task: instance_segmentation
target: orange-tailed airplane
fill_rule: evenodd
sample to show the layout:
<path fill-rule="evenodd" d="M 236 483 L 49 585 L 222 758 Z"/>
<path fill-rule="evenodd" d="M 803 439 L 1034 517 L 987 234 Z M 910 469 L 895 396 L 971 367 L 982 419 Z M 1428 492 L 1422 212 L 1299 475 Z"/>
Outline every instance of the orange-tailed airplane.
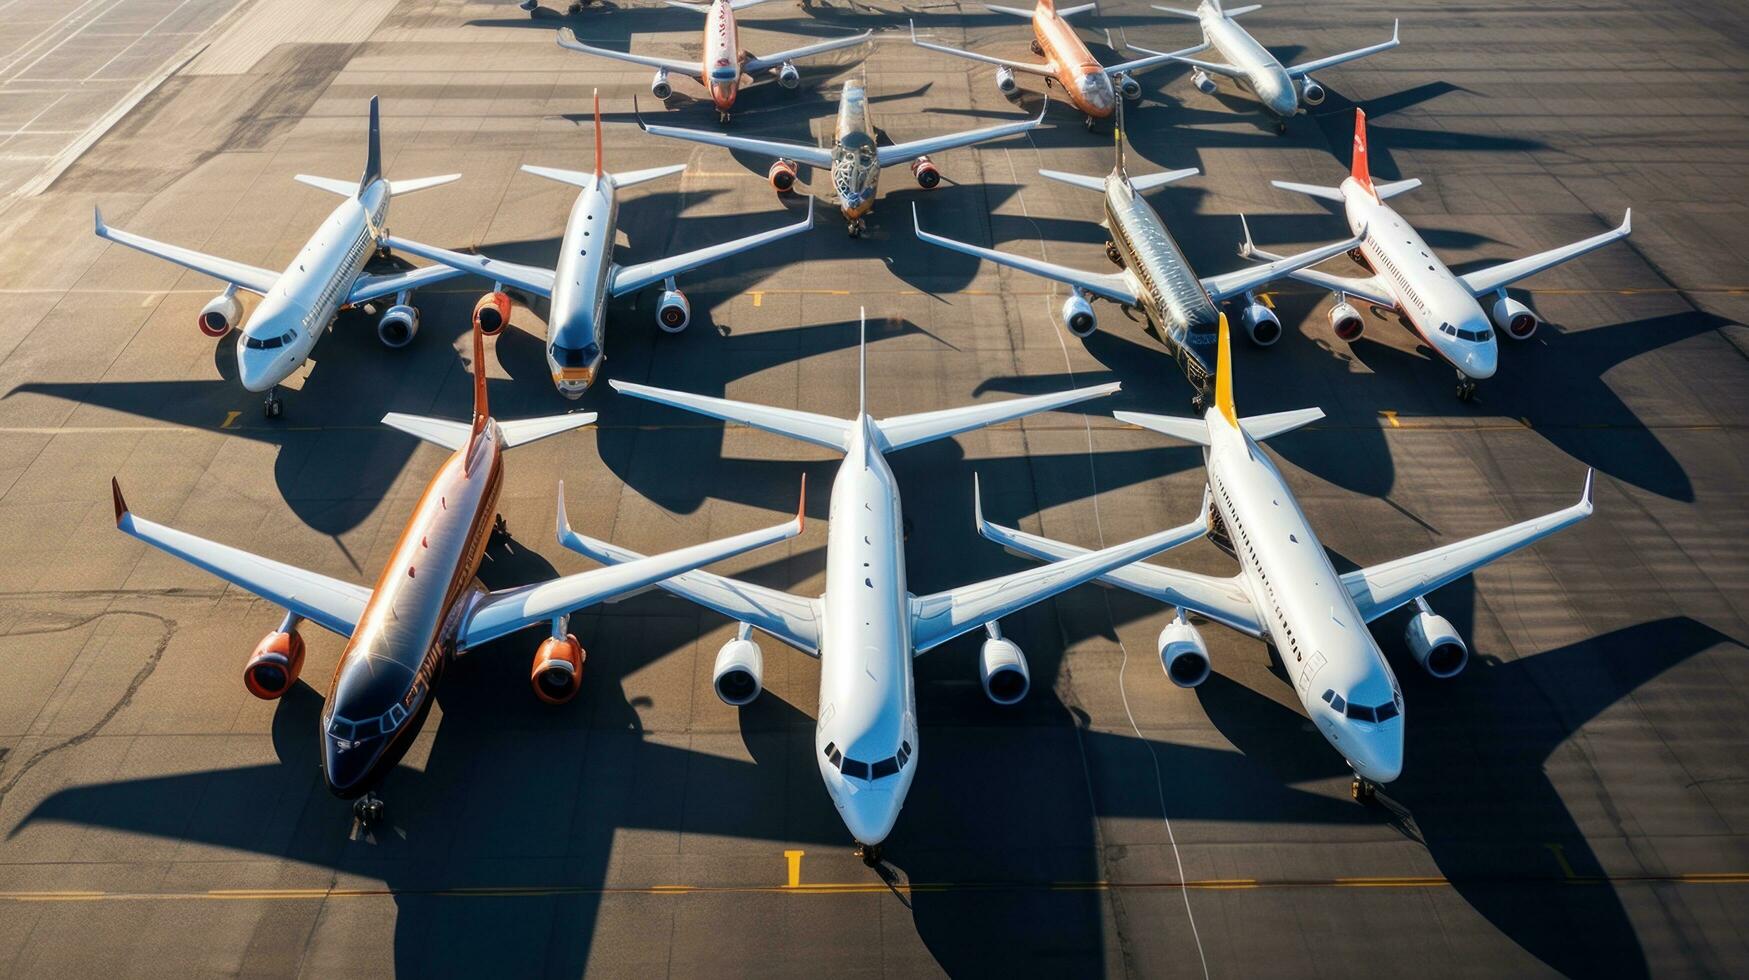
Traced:
<path fill-rule="evenodd" d="M 488 413 L 482 332 L 477 317 L 474 332 L 475 412 L 471 423 L 390 413 L 384 423 L 453 451 L 429 484 L 374 586 L 368 588 L 217 543 L 132 515 L 116 481 L 112 481 L 117 526 L 122 531 L 287 610 L 281 623 L 260 641 L 244 667 L 244 684 L 252 695 L 273 701 L 295 686 L 305 658 L 305 644 L 297 629 L 306 620 L 347 638 L 320 718 L 323 777 L 332 794 L 354 801 L 354 816 L 365 826 L 381 820 L 385 806 L 374 792 L 419 732 L 448 664 L 460 653 L 534 624 L 550 623 L 551 635 L 537 649 L 529 679 L 537 698 L 555 704 L 570 700 L 579 690 L 585 651 L 565 626 L 573 610 L 624 596 L 670 577 L 801 533 L 803 514 L 783 524 L 630 562 L 491 592 L 475 579 L 493 532 L 503 524 L 494 516 L 503 479 L 502 450 L 586 425 L 596 418 L 589 412 L 498 423 Z"/>
<path fill-rule="evenodd" d="M 1108 67 L 1100 65 L 1065 18 L 1097 8 L 1095 2 L 1058 10 L 1053 0 L 1039 0 L 1033 11 L 984 3 L 988 10 L 1032 20 L 1035 38 L 1031 50 L 1047 60 L 1042 64 L 1009 60 L 921 40 L 911 24 L 914 45 L 997 66 L 996 85 L 1005 96 L 1017 90 L 1016 71 L 1043 76 L 1048 86 L 1053 81 L 1064 91 L 1066 99 L 1087 116 L 1088 126 L 1113 114 L 1118 94 L 1131 101 L 1141 98 L 1142 88 L 1133 73 L 1167 63 L 1208 47 L 1207 43 L 1169 53 L 1155 53 L 1143 58 Z"/>

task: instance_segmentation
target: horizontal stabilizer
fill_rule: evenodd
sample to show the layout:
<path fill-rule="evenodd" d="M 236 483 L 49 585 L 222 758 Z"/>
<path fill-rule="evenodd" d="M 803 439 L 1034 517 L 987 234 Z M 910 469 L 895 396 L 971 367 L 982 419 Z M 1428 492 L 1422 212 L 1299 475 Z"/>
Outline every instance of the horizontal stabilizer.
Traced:
<path fill-rule="evenodd" d="M 1202 419 L 1158 415 L 1125 411 L 1114 412 L 1114 417 L 1120 421 L 1139 426 L 1183 441 L 1206 446 L 1211 444 L 1211 439 L 1206 421 Z"/>
<path fill-rule="evenodd" d="M 1378 198 L 1382 201 L 1418 188 L 1422 185 L 1419 178 L 1411 178 L 1405 180 L 1395 181 L 1382 184 L 1375 184 L 1374 189 Z"/>
<path fill-rule="evenodd" d="M 457 181 L 462 175 L 458 173 L 428 177 L 389 180 L 389 188 L 392 196 L 401 196 L 444 185 Z"/>
<path fill-rule="evenodd" d="M 890 452 L 1063 407 L 1083 401 L 1111 394 L 1121 389 L 1119 383 L 1114 382 L 1056 393 L 990 402 L 957 408 L 892 417 L 875 421 L 874 425 L 881 438 L 883 452 Z"/>
<path fill-rule="evenodd" d="M 438 446 L 452 450 L 461 449 L 468 444 L 472 429 L 472 423 L 400 413 L 388 413 L 382 420 L 383 424 L 410 434 Z M 591 424 L 596 420 L 596 413 L 585 412 L 501 422 L 497 423 L 503 438 L 504 448 L 511 448 Z"/>
<path fill-rule="evenodd" d="M 353 198 L 359 189 L 355 181 L 343 180 L 303 174 L 297 174 L 293 179 L 297 182 L 347 198 Z"/>
<path fill-rule="evenodd" d="M 1272 180 L 1271 184 L 1277 188 L 1307 195 L 1312 197 L 1339 203 L 1345 202 L 1345 198 L 1340 188 L 1278 180 Z"/>
<path fill-rule="evenodd" d="M 1138 191 L 1146 191 L 1201 174 L 1199 168 L 1192 167 L 1158 173 L 1139 176 L 1133 176 L 1129 178 L 1132 188 Z"/>
<path fill-rule="evenodd" d="M 1275 436 L 1289 432 L 1324 418 L 1325 414 L 1320 407 L 1304 409 L 1240 418 L 1240 426 L 1253 440 L 1261 442 Z"/>
<path fill-rule="evenodd" d="M 1038 175 L 1063 183 L 1093 191 L 1103 193 L 1106 185 L 1106 178 L 1102 176 L 1092 176 L 1047 169 L 1040 169 Z"/>
<path fill-rule="evenodd" d="M 854 422 L 797 410 L 765 406 L 719 398 L 663 389 L 612 379 L 609 385 L 617 392 L 811 443 L 842 452 L 847 451 Z"/>
<path fill-rule="evenodd" d="M 1157 5 L 1151 5 L 1153 9 L 1174 17 L 1192 20 L 1200 20 L 1200 14 L 1196 11 L 1180 9 L 1156 4 Z"/>
<path fill-rule="evenodd" d="M 497 422 L 503 436 L 505 448 L 512 448 L 534 442 L 547 437 L 586 426 L 596 421 L 597 415 L 592 412 L 584 412 Z"/>

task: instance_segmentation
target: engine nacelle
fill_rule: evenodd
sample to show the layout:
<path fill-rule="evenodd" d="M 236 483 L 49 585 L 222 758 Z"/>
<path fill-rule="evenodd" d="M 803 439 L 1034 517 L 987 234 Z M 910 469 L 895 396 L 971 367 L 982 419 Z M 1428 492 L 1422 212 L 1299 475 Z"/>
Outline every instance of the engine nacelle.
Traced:
<path fill-rule="evenodd" d="M 661 295 L 657 308 L 656 317 L 659 328 L 668 333 L 678 333 L 685 330 L 690 321 L 690 305 L 684 293 L 677 289 L 665 289 Z"/>
<path fill-rule="evenodd" d="M 738 707 L 748 705 L 762 693 L 762 674 L 763 660 L 761 648 L 750 639 L 738 638 L 724 645 L 718 652 L 713 670 L 713 687 L 718 697 L 728 705 Z"/>
<path fill-rule="evenodd" d="M 240 321 L 242 312 L 241 302 L 232 291 L 228 291 L 216 296 L 204 306 L 197 318 L 197 324 L 202 333 L 210 337 L 223 337 Z"/>
<path fill-rule="evenodd" d="M 926 155 L 919 158 L 911 164 L 911 171 L 918 184 L 922 189 L 931 190 L 938 186 L 941 180 L 941 175 L 938 169 Z"/>
<path fill-rule="evenodd" d="M 783 89 L 794 90 L 799 86 L 800 78 L 799 70 L 792 62 L 784 62 L 777 69 L 777 81 Z"/>
<path fill-rule="evenodd" d="M 1314 107 L 1323 103 L 1327 97 L 1327 91 L 1318 83 L 1308 76 L 1301 79 L 1299 97 L 1301 102 L 1305 105 Z"/>
<path fill-rule="evenodd" d="M 531 667 L 530 681 L 533 692 L 540 700 L 549 704 L 563 704 L 574 698 L 580 690 L 581 675 L 586 653 L 573 634 L 566 634 L 565 638 L 549 637 L 538 648 Z"/>
<path fill-rule="evenodd" d="M 1123 98 L 1129 101 L 1138 101 L 1142 95 L 1142 85 L 1129 74 L 1125 72 L 1116 76 L 1114 80 L 1116 88 Z"/>
<path fill-rule="evenodd" d="M 780 194 L 788 192 L 792 189 L 797 178 L 798 169 L 795 162 L 780 158 L 773 163 L 768 171 L 768 180 L 773 188 Z"/>
<path fill-rule="evenodd" d="M 1217 90 L 1217 85 L 1211 76 L 1198 68 L 1191 76 L 1193 85 L 1201 92 L 1206 95 L 1213 95 Z"/>
<path fill-rule="evenodd" d="M 510 297 L 502 291 L 495 291 L 484 295 L 478 300 L 473 312 L 473 324 L 484 336 L 494 336 L 501 332 L 510 321 L 511 305 Z"/>
<path fill-rule="evenodd" d="M 1188 622 L 1176 620 L 1162 629 L 1157 640 L 1157 650 L 1166 676 L 1176 685 L 1183 688 L 1195 688 L 1205 681 L 1212 672 L 1210 655 L 1205 642 L 1196 628 Z"/>
<path fill-rule="evenodd" d="M 1351 342 L 1359 338 L 1364 330 L 1364 322 L 1358 310 L 1345 300 L 1334 305 L 1329 312 L 1329 319 L 1332 327 L 1338 338 L 1346 342 Z"/>
<path fill-rule="evenodd" d="M 1443 679 L 1452 677 L 1463 671 L 1468 661 L 1467 646 L 1449 621 L 1429 610 L 1423 610 L 1412 617 L 1405 630 L 1405 641 L 1416 661 L 1433 677 Z"/>
<path fill-rule="evenodd" d="M 669 75 L 667 69 L 658 69 L 653 76 L 650 88 L 652 95 L 659 100 L 665 101 L 670 98 L 673 92 L 672 85 L 669 80 Z"/>
<path fill-rule="evenodd" d="M 1006 96 L 1014 93 L 1018 86 L 1013 69 L 1006 67 L 998 67 L 995 76 L 996 86 L 1000 93 Z"/>
<path fill-rule="evenodd" d="M 1077 337 L 1087 337 L 1093 333 L 1097 325 L 1097 318 L 1090 303 L 1079 292 L 1069 296 L 1064 302 L 1061 309 L 1061 316 L 1064 326 Z"/>
<path fill-rule="evenodd" d="M 1012 705 L 1024 699 L 1030 688 L 1030 673 L 1025 656 L 1016 644 L 1004 638 L 993 637 L 985 639 L 981 649 L 979 665 L 979 676 L 986 696 L 993 702 L 1000 705 Z"/>
<path fill-rule="evenodd" d="M 1251 341 L 1259 347 L 1268 347 L 1274 345 L 1281 338 L 1282 330 L 1279 319 L 1272 309 L 1258 302 L 1249 302 L 1241 312 L 1241 321 Z"/>
<path fill-rule="evenodd" d="M 388 348 L 402 348 L 410 344 L 417 334 L 420 323 L 420 317 L 418 309 L 409 305 L 400 304 L 391 307 L 378 321 L 377 330 L 381 342 Z"/>
<path fill-rule="evenodd" d="M 1509 337 L 1515 340 L 1526 340 L 1534 334 L 1540 325 L 1540 319 L 1525 305 L 1507 296 L 1500 296 L 1491 307 L 1490 315 L 1495 325 Z"/>
<path fill-rule="evenodd" d="M 265 700 L 279 699 L 297 682 L 305 657 L 305 643 L 298 632 L 276 630 L 265 635 L 249 658 L 244 671 L 244 682 L 248 691 L 256 697 Z"/>

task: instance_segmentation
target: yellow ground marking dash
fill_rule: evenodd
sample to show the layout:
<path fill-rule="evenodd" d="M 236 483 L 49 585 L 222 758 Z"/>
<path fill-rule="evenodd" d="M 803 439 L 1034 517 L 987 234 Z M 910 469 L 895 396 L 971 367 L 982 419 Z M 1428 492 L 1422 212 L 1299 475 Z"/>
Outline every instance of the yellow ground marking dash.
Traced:
<path fill-rule="evenodd" d="M 805 852 L 801 850 L 787 850 L 783 852 L 787 865 L 788 882 L 787 887 L 794 888 L 800 886 L 801 862 Z"/>

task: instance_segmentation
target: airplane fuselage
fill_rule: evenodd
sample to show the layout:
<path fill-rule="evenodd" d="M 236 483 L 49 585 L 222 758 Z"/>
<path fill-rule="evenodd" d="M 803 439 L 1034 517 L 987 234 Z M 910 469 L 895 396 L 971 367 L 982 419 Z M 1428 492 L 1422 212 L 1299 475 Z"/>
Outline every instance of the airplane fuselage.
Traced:
<path fill-rule="evenodd" d="M 1491 377 L 1498 367 L 1497 337 L 1488 316 L 1471 293 L 1436 255 L 1411 224 L 1350 177 L 1341 184 L 1348 224 L 1355 235 L 1365 234 L 1359 247 L 1377 280 L 1396 301 L 1398 310 L 1425 343 L 1466 377 L 1479 380 Z"/>
<path fill-rule="evenodd" d="M 1204 37 L 1221 55 L 1226 62 L 1238 68 L 1244 73 L 1243 84 L 1271 114 L 1283 119 L 1293 116 L 1299 110 L 1299 95 L 1297 87 L 1283 65 L 1234 20 L 1205 5 L 1199 12 Z"/>
<path fill-rule="evenodd" d="M 1399 684 L 1282 475 L 1258 445 L 1214 410 L 1209 411 L 1211 444 L 1204 452 L 1213 502 L 1259 609 L 1260 617 L 1307 714 L 1358 775 L 1380 784 L 1396 779 L 1402 768 L 1405 718 Z M 1346 714 L 1347 703 L 1373 708 L 1388 705 L 1389 720 L 1362 720 Z"/>
<path fill-rule="evenodd" d="M 1055 70 L 1053 77 L 1071 103 L 1080 111 L 1092 118 L 1108 118 L 1115 112 L 1116 94 L 1111 78 L 1081 40 L 1073 27 L 1053 9 L 1040 5 L 1034 9 L 1032 20 L 1036 43 Z"/>
<path fill-rule="evenodd" d="M 452 454 L 431 480 L 409 520 L 338 663 L 321 717 L 322 769 L 330 792 L 349 800 L 370 792 L 399 760 L 422 725 L 455 644 L 457 632 L 477 584 L 476 576 L 492 532 L 502 479 L 501 438 L 496 423 L 489 420 L 475 443 Z"/>
<path fill-rule="evenodd" d="M 550 373 L 559 392 L 567 398 L 580 398 L 598 374 L 604 356 L 606 312 L 617 223 L 617 195 L 611 176 L 602 176 L 579 192 L 569 215 L 554 270 L 554 282 L 548 319 L 546 353 Z"/>
<path fill-rule="evenodd" d="M 714 0 L 706 15 L 701 62 L 706 74 L 700 81 L 708 90 L 714 105 L 719 112 L 727 112 L 734 104 L 740 83 L 742 61 L 734 13 L 728 0 Z"/>
<path fill-rule="evenodd" d="M 881 168 L 878 158 L 875 129 L 865 89 L 859 82 L 846 82 L 840 96 L 833 153 L 832 178 L 841 211 L 848 220 L 855 221 L 871 211 L 876 197 Z"/>
<path fill-rule="evenodd" d="M 1220 312 L 1160 217 L 1120 175 L 1114 174 L 1106 178 L 1105 207 L 1108 229 L 1122 258 L 1126 275 L 1143 301 L 1143 310 L 1190 380 L 1200 390 L 1207 390 L 1214 373 Z"/>
<path fill-rule="evenodd" d="M 236 350 L 239 380 L 247 390 L 261 392 L 279 385 L 307 360 L 316 342 L 346 302 L 377 244 L 371 228 L 382 228 L 387 218 L 390 195 L 387 181 L 377 179 L 359 197 L 344 200 L 327 217 L 267 293 L 240 332 Z"/>
<path fill-rule="evenodd" d="M 833 486 L 829 515 L 826 585 L 820 655 L 821 674 L 815 758 L 827 789 L 848 829 L 859 843 L 878 846 L 892 830 L 915 773 L 918 735 L 900 497 L 893 474 L 872 440 L 871 427 L 859 423 Z"/>

